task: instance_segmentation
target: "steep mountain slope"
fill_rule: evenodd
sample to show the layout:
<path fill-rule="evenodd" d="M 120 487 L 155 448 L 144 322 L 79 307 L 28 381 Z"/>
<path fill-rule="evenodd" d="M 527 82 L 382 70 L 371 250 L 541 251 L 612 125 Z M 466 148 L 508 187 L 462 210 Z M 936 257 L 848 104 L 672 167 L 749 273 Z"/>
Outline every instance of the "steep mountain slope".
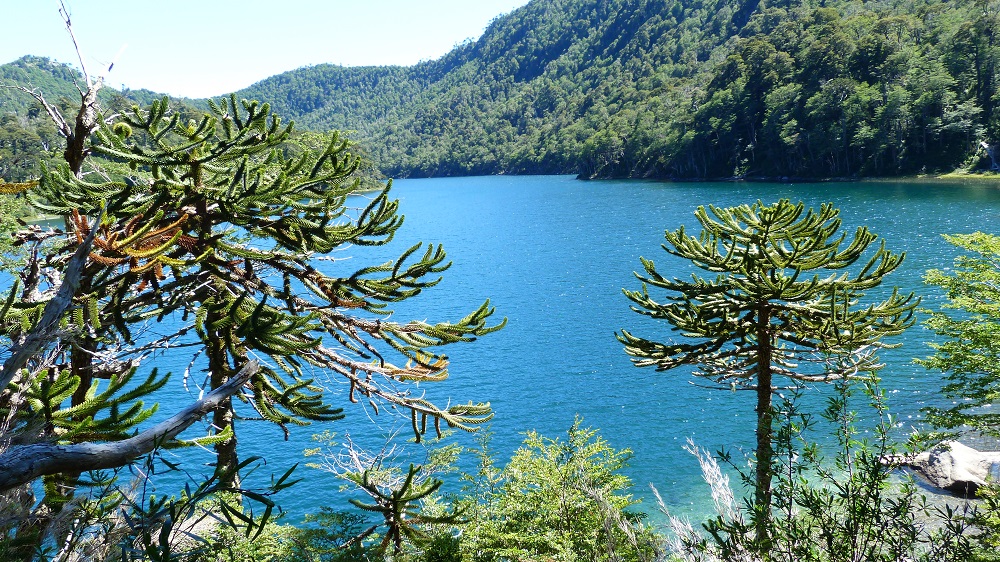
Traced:
<path fill-rule="evenodd" d="M 344 68 L 325 65 L 301 69 L 266 80 L 239 94 L 273 100 L 304 127 L 353 129 L 387 173 L 394 176 L 572 172 L 587 176 L 642 176 L 683 178 L 777 176 L 815 177 L 901 174 L 978 164 L 980 141 L 995 142 L 999 114 L 996 108 L 998 7 L 973 1 L 903 0 L 864 2 L 857 0 L 787 0 L 765 5 L 753 0 L 536 0 L 494 22 L 478 41 L 460 46 L 441 59 L 407 67 Z"/>
<path fill-rule="evenodd" d="M 21 87 L 42 93 L 47 102 L 60 109 L 78 108 L 81 96 L 80 86 L 85 87 L 83 75 L 71 66 L 42 57 L 25 56 L 17 60 L 0 66 L 0 179 L 11 181 L 23 181 L 37 176 L 43 161 L 54 165 L 62 162 L 61 153 L 66 146 L 52 121 L 32 96 L 22 91 Z M 130 90 L 120 91 L 105 87 L 98 93 L 102 106 L 109 114 L 135 104 L 145 105 L 163 96 L 147 90 Z M 171 102 L 175 109 L 193 114 L 208 107 L 200 100 L 179 99 Z M 71 109 L 63 115 L 73 115 Z"/>
<path fill-rule="evenodd" d="M 313 128 L 332 127 L 355 130 L 390 175 L 447 175 L 481 173 L 544 173 L 581 171 L 582 154 L 589 149 L 591 159 L 606 157 L 588 143 L 602 130 L 609 114 L 616 114 L 666 86 L 664 78 L 691 76 L 738 27 L 742 5 L 725 0 L 703 3 L 698 0 L 686 4 L 665 0 L 537 0 L 495 21 L 478 41 L 460 46 L 443 58 L 407 68 L 393 67 L 347 68 L 331 66 L 310 67 L 273 77 L 239 93 L 244 96 L 281 101 L 276 107 L 293 115 L 301 125 Z"/>
<path fill-rule="evenodd" d="M 68 66 L 42 57 L 26 56 L 7 64 L 0 65 L 0 80 L 7 83 L 14 83 L 37 89 L 45 92 L 54 99 L 80 95 L 74 85 L 74 81 L 81 78 L 80 73 Z M 30 97 L 10 89 L 0 88 L 0 105 L 5 113 L 26 114 L 33 104 Z"/>
<path fill-rule="evenodd" d="M 84 83 L 83 75 L 71 66 L 43 57 L 27 55 L 15 61 L 0 66 L 0 83 L 19 85 L 42 92 L 54 104 L 63 99 L 74 102 L 80 98 L 80 91 L 76 85 Z M 35 105 L 31 97 L 9 88 L 0 88 L 0 106 L 3 114 L 26 115 Z M 124 98 L 134 103 L 146 104 L 163 96 L 147 90 L 126 90 L 122 92 L 110 88 L 106 88 L 99 93 L 106 106 L 119 98 Z"/>

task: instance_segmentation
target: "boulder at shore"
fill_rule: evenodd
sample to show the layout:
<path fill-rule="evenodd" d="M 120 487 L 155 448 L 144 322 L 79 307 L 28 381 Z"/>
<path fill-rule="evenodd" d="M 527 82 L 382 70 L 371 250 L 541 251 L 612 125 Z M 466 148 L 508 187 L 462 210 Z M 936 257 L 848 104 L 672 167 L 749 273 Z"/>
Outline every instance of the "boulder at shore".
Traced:
<path fill-rule="evenodd" d="M 902 465 L 910 468 L 934 487 L 946 490 L 960 497 L 974 497 L 979 487 L 985 484 L 987 479 L 991 474 L 995 477 L 1000 466 L 1000 452 L 985 452 L 979 451 L 956 441 L 943 441 L 930 450 L 902 459 L 896 459 Z"/>

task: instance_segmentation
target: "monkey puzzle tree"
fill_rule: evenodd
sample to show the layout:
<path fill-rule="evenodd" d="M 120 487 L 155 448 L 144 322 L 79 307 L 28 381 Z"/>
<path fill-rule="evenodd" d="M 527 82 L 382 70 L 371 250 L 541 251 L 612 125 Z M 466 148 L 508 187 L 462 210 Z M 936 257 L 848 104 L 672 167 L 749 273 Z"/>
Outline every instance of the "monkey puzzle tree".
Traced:
<path fill-rule="evenodd" d="M 329 405 L 306 371 L 319 368 L 346 378 L 352 401 L 387 402 L 410 412 L 418 437 L 428 418 L 464 429 L 490 418 L 488 404 L 469 404 L 441 408 L 399 386 L 409 382 L 440 380 L 447 376 L 447 358 L 431 347 L 469 340 L 499 328 L 485 324 L 492 311 L 487 302 L 456 323 L 386 322 L 387 303 L 405 300 L 436 284 L 448 264 L 440 246 L 412 246 L 394 261 L 349 270 L 336 266 L 337 273 L 322 273 L 315 258 L 349 246 L 360 247 L 387 244 L 403 222 L 387 186 L 359 203 L 353 215 L 347 200 L 361 187 L 348 143 L 334 134 L 323 151 L 286 158 L 281 149 L 291 129 L 270 113 L 267 105 L 230 98 L 216 105 L 198 122 L 180 123 L 177 114 L 169 115 L 167 99 L 122 116 L 115 124 L 98 127 L 92 152 L 127 165 L 132 171 L 123 177 L 88 181 L 66 167 L 46 173 L 36 193 L 36 207 L 68 218 L 75 240 L 65 246 L 67 252 L 94 232 L 93 248 L 83 272 L 89 294 L 77 296 L 85 329 L 80 335 L 104 366 L 112 363 L 138 340 L 132 332 L 144 323 L 173 318 L 182 323 L 174 338 L 193 330 L 203 349 L 210 390 L 221 387 L 253 357 L 267 359 L 250 379 L 248 393 L 239 395 L 259 417 L 283 425 L 341 418 L 340 410 Z M 214 410 L 213 424 L 219 432 L 219 469 L 237 465 L 233 405 L 227 401 Z M 399 366 L 385 359 L 392 351 L 407 362 Z M 86 382 L 98 374 L 92 370 L 73 374 Z"/>
<path fill-rule="evenodd" d="M 183 122 L 164 100 L 109 121 L 100 118 L 86 151 L 102 158 L 103 172 L 77 173 L 70 164 L 45 171 L 39 182 L 0 185 L 0 189 L 27 191 L 37 208 L 64 218 L 65 230 L 26 230 L 18 240 L 33 247 L 25 283 L 10 288 L 0 305 L 0 332 L 11 344 L 0 374 L 0 492 L 25 496 L 25 521 L 34 517 L 40 524 L 2 528 L 23 553 L 44 539 L 62 545 L 62 537 L 41 530 L 73 495 L 85 471 L 122 466 L 159 446 L 171 444 L 181 431 L 206 414 L 211 416 L 210 434 L 202 442 L 217 446 L 216 479 L 223 487 L 238 483 L 237 420 L 250 417 L 286 426 L 343 417 L 325 392 L 339 379 L 349 402 L 368 401 L 376 413 L 385 406 L 408 413 L 418 440 L 430 422 L 470 430 L 493 416 L 487 403 L 437 405 L 412 384 L 446 379 L 449 360 L 435 347 L 476 338 L 502 326 L 487 324 L 493 312 L 488 301 L 455 322 L 431 323 L 390 319 L 389 304 L 411 298 L 437 283 L 448 264 L 441 246 L 416 244 L 391 261 L 347 267 L 343 251 L 388 244 L 404 221 L 386 185 L 364 181 L 356 172 L 359 162 L 346 141 L 333 134 L 319 152 L 299 148 L 286 152 L 290 125 L 284 125 L 262 104 L 228 98 L 197 121 Z M 141 403 L 168 382 L 155 372 L 140 382 L 129 381 L 152 358 L 179 348 L 200 350 L 189 370 L 205 372 L 205 396 L 154 427 L 142 427 L 154 410 Z M 34 502 L 32 483 L 41 476 L 46 484 L 42 501 Z"/>
<path fill-rule="evenodd" d="M 688 235 L 683 226 L 674 232 L 666 231 L 665 251 L 686 260 L 715 278 L 693 275 L 691 280 L 663 277 L 652 261 L 642 258 L 645 274 L 636 274 L 643 284 L 641 291 L 623 290 L 637 313 L 666 321 L 673 331 L 690 340 L 661 342 L 639 337 L 624 329 L 617 336 L 637 366 L 667 370 L 683 365 L 694 365 L 694 374 L 724 385 L 720 388 L 755 390 L 757 402 L 755 503 L 758 511 L 757 540 L 762 549 L 767 545 L 766 526 L 771 503 L 772 457 L 772 395 L 776 391 L 775 376 L 790 379 L 792 384 L 834 381 L 861 376 L 880 367 L 876 354 L 879 348 L 889 347 L 882 338 L 899 334 L 913 323 L 914 294 L 902 295 L 895 289 L 885 299 L 863 304 L 864 292 L 876 287 L 903 261 L 903 254 L 891 254 L 882 243 L 872 252 L 867 251 L 878 237 L 860 226 L 851 238 L 841 228 L 839 210 L 826 203 L 817 211 L 783 200 L 768 206 L 761 202 L 729 208 L 699 207 L 695 214 L 703 230 L 698 236 Z M 649 294 L 649 286 L 667 291 L 666 300 L 658 300 Z M 858 262 L 861 267 L 853 274 L 846 269 Z"/>
<path fill-rule="evenodd" d="M 405 476 L 384 470 L 367 469 L 361 472 L 347 472 L 343 477 L 352 482 L 372 499 L 374 503 L 369 504 L 355 498 L 348 500 L 356 507 L 382 516 L 385 533 L 377 549 L 380 552 L 387 553 L 391 544 L 393 554 L 401 554 L 405 538 L 416 546 L 425 547 L 431 542 L 432 537 L 422 528 L 431 525 L 456 525 L 461 522 L 460 515 L 456 510 L 440 515 L 431 515 L 422 512 L 420 502 L 435 493 L 444 484 L 442 480 L 431 477 L 420 477 L 421 466 L 410 465 Z M 381 525 L 376 524 L 364 532 L 362 536 L 373 532 Z"/>

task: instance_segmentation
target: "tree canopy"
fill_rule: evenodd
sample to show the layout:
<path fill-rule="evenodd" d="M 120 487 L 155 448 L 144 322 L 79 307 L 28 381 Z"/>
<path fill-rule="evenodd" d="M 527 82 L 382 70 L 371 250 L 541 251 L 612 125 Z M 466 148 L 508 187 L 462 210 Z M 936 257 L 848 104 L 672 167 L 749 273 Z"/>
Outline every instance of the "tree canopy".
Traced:
<path fill-rule="evenodd" d="M 41 181 L 3 184 L 4 190 L 27 192 L 35 208 L 63 219 L 64 230 L 28 228 L 17 239 L 30 250 L 18 284 L 9 288 L 0 307 L 0 327 L 9 344 L 0 409 L 8 420 L 0 463 L 6 476 L 0 490 L 31 490 L 31 482 L 41 475 L 47 484 L 40 506 L 56 514 L 72 496 L 83 471 L 122 466 L 157 447 L 175 444 L 180 431 L 207 413 L 211 415 L 210 431 L 199 442 L 217 448 L 215 480 L 237 486 L 242 463 L 236 450 L 239 420 L 261 419 L 287 427 L 343 417 L 343 408 L 332 404 L 326 392 L 337 378 L 345 383 L 346 401 L 402 410 L 411 419 L 415 437 L 446 426 L 470 430 L 493 417 L 488 402 L 438 406 L 427 394 L 412 392 L 413 383 L 442 381 L 448 376 L 448 360 L 438 347 L 471 340 L 500 328 L 504 322 L 490 323 L 493 310 L 488 301 L 452 322 L 391 320 L 391 306 L 436 285 L 450 264 L 441 246 L 416 244 L 388 262 L 326 268 L 321 258 L 349 247 L 354 254 L 389 242 L 404 222 L 390 188 L 359 173 L 361 162 L 346 139 L 332 133 L 313 151 L 314 141 L 289 144 L 291 127 L 271 112 L 268 105 L 231 97 L 212 104 L 197 120 L 172 110 L 167 98 L 107 119 L 100 114 L 95 85 L 88 89 L 75 120 L 90 123 L 93 133 L 68 137 L 67 162 L 53 168 L 44 165 Z M 168 376 L 148 367 L 154 358 L 194 346 L 198 351 L 188 370 L 204 373 L 204 398 L 152 429 L 142 426 L 156 409 L 154 393 L 168 387 Z M 35 463 L 43 447 L 46 463 Z"/>
<path fill-rule="evenodd" d="M 797 0 L 777 2 L 638 0 L 537 0 L 495 20 L 478 40 L 460 46 L 440 59 L 409 67 L 344 68 L 325 64 L 284 73 L 250 87 L 242 95 L 268 98 L 308 127 L 355 129 L 385 172 L 393 177 L 519 173 L 576 173 L 586 177 L 725 178 L 734 177 L 846 177 L 909 174 L 991 165 L 980 143 L 997 144 L 997 44 L 997 6 L 972 0 L 865 3 L 855 0 Z"/>

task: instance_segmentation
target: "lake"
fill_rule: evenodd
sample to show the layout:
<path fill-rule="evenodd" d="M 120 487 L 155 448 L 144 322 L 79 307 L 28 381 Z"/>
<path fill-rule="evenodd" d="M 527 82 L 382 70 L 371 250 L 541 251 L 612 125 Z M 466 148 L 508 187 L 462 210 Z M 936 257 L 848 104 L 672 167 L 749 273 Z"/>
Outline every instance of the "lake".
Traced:
<path fill-rule="evenodd" d="M 907 252 L 905 263 L 887 282 L 924 295 L 924 307 L 937 308 L 942 297 L 921 283 L 925 269 L 949 267 L 957 252 L 940 235 L 981 230 L 997 232 L 1000 188 L 983 184 L 888 182 L 801 184 L 733 183 L 667 183 L 640 181 L 579 181 L 567 175 L 396 180 L 393 191 L 407 220 L 389 248 L 352 248 L 338 257 L 351 256 L 350 266 L 380 262 L 419 241 L 442 243 L 454 264 L 439 285 L 395 309 L 395 319 L 458 320 L 488 297 L 508 326 L 473 343 L 450 346 L 451 378 L 421 387 L 436 402 L 490 401 L 495 410 L 493 447 L 502 465 L 530 429 L 551 437 L 562 436 L 578 415 L 614 446 L 635 451 L 629 473 L 646 510 L 652 507 L 648 484 L 653 483 L 674 512 L 700 519 L 711 505 L 695 459 L 681 448 L 688 436 L 711 451 L 723 447 L 750 452 L 754 442 L 754 394 L 722 392 L 692 386 L 689 371 L 658 372 L 633 367 L 613 334 L 622 327 L 650 338 L 668 338 L 667 326 L 632 313 L 621 288 L 639 288 L 633 272 L 641 267 L 639 256 L 655 259 L 660 273 L 684 275 L 688 265 L 661 250 L 664 230 L 697 226 L 693 213 L 698 205 L 728 206 L 787 198 L 818 207 L 821 202 L 835 203 L 849 232 L 863 224 L 885 239 L 889 250 Z M 331 383 L 333 402 L 346 407 L 347 419 L 323 426 L 293 427 L 290 441 L 282 441 L 282 433 L 262 423 L 243 423 L 238 432 L 245 454 L 256 452 L 270 459 L 262 474 L 281 473 L 294 462 L 304 462 L 302 450 L 315 446 L 309 436 L 324 429 L 346 433 L 374 447 L 396 427 L 407 438 L 409 419 L 384 412 L 376 418 L 358 405 L 346 403 L 346 385 Z M 919 409 L 934 399 L 941 377 L 912 364 L 912 358 L 927 356 L 929 333 L 918 325 L 896 341 L 903 346 L 882 354 L 887 365 L 882 374 L 892 411 L 899 416 L 902 434 L 920 421 Z M 337 479 L 313 469 L 299 468 L 299 476 L 307 478 L 278 499 L 294 519 L 323 505 L 346 507 Z M 182 372 L 191 355 L 160 361 L 160 367 Z M 473 444 L 470 436 L 456 435 L 462 443 Z M 828 389 L 818 388 L 810 393 L 821 397 Z M 471 456 L 462 465 L 472 469 Z"/>

